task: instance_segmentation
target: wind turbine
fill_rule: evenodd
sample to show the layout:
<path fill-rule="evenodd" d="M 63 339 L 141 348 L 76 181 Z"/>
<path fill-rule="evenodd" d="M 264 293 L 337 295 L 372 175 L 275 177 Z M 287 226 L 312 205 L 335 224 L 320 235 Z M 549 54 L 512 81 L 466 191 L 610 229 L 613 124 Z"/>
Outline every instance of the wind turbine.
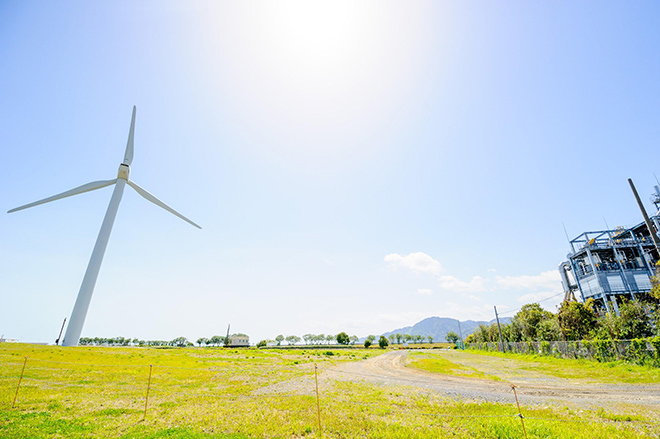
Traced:
<path fill-rule="evenodd" d="M 71 196 L 91 191 L 115 184 L 114 190 L 83 279 L 71 316 L 62 345 L 67 346 L 77 346 L 89 306 L 97 278 L 126 183 L 146 199 L 175 215 L 201 230 L 201 227 L 159 200 L 154 196 L 129 179 L 131 163 L 133 159 L 134 144 L 134 131 L 136 111 L 135 105 L 133 108 L 131 122 L 125 155 L 122 163 L 120 164 L 117 179 L 91 182 L 62 193 L 28 204 L 9 210 L 10 213 Z"/>

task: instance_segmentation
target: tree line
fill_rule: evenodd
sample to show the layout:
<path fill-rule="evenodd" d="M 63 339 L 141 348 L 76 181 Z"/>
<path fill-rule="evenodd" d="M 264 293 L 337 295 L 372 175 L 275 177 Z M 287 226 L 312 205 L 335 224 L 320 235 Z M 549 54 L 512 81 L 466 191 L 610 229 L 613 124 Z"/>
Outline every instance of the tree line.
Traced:
<path fill-rule="evenodd" d="M 116 337 L 112 338 L 95 337 L 91 338 L 87 337 L 81 337 L 78 344 L 85 346 L 124 346 L 157 347 L 191 347 L 196 345 L 185 337 L 178 337 L 168 341 L 160 340 L 142 340 L 135 338 Z M 203 337 L 199 338 L 196 342 L 198 346 L 226 346 L 226 336 L 215 335 L 209 338 Z M 230 336 L 246 336 L 245 334 L 237 333 Z"/>
<path fill-rule="evenodd" d="M 294 335 L 285 336 L 281 334 L 272 339 L 261 340 L 257 345 L 258 347 L 273 346 L 288 346 L 299 345 L 304 342 L 302 345 L 329 345 L 333 344 L 346 345 L 354 345 L 359 341 L 359 337 L 355 335 L 348 336 L 344 331 L 337 334 L 306 334 L 301 337 Z M 434 337 L 430 336 L 416 335 L 396 333 L 386 337 L 382 335 L 378 336 L 385 339 L 385 346 L 391 344 L 414 343 L 425 343 L 423 342 L 433 343 Z M 375 343 L 377 336 L 373 335 L 369 335 L 364 342 L 364 346 L 368 347 Z M 379 338 L 378 343 L 380 345 L 384 343 Z"/>
<path fill-rule="evenodd" d="M 538 303 L 524 305 L 511 321 L 501 327 L 503 342 L 554 341 L 606 340 L 627 340 L 638 339 L 660 335 L 660 260 L 656 264 L 656 274 L 651 279 L 652 288 L 649 294 L 638 295 L 635 300 L 624 299 L 617 305 L 620 312 L 600 312 L 596 310 L 593 299 L 588 299 L 584 302 L 563 302 L 556 314 L 542 309 Z M 488 326 L 483 324 L 466 338 L 465 342 L 499 342 L 499 332 L 496 322 Z M 612 308 L 616 305 L 611 303 Z"/>
<path fill-rule="evenodd" d="M 416 335 L 396 333 L 394 334 L 390 334 L 387 338 L 391 344 L 401 344 L 405 343 L 409 344 L 412 343 L 417 344 L 424 343 L 428 341 L 428 343 L 433 343 L 434 337 L 430 335 L 426 336 L 422 335 Z"/>
<path fill-rule="evenodd" d="M 595 310 L 593 298 L 583 302 L 563 302 L 556 314 L 545 310 L 537 303 L 524 305 L 508 324 L 501 325 L 502 341 L 507 342 L 605 340 L 626 340 L 649 337 L 660 334 L 660 315 L 657 304 L 652 301 L 625 300 L 618 305 L 619 313 L 606 313 L 600 314 Z M 465 342 L 498 342 L 500 338 L 497 322 L 490 325 L 482 324 L 466 338 Z"/>
<path fill-rule="evenodd" d="M 360 339 L 355 335 L 350 336 L 344 332 L 341 332 L 335 335 L 331 334 L 306 334 L 301 337 L 296 335 L 291 335 L 285 336 L 282 334 L 277 335 L 274 339 L 261 340 L 257 345 L 258 347 L 271 346 L 282 346 L 283 341 L 289 346 L 297 345 L 303 340 L 305 345 L 329 345 L 333 344 L 348 345 L 353 345 Z"/>

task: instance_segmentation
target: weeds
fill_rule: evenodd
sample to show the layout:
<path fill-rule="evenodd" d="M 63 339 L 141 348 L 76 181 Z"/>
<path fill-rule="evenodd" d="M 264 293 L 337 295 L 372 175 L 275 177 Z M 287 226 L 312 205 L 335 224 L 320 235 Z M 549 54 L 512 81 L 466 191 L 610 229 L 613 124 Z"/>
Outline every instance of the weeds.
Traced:
<path fill-rule="evenodd" d="M 317 355 L 291 350 L 219 349 L 89 348 L 69 348 L 8 344 L 0 344 L 0 437 L 61 438 L 85 438 L 100 437 L 130 439 L 190 438 L 196 439 L 299 438 L 320 438 L 314 384 L 314 364 L 320 372 L 342 362 L 354 361 L 380 354 L 380 349 Z M 453 400 L 415 388 L 397 387 L 325 379 L 319 384 L 323 438 L 429 438 L 522 437 L 514 405 Z M 523 407 L 530 438 L 655 437 L 654 414 L 595 411 L 578 412 L 560 407 Z M 472 376 L 471 370 L 436 361 L 429 368 Z M 10 407 L 25 355 L 29 357 L 15 410 Z M 149 364 L 154 365 L 146 418 L 144 410 Z"/>

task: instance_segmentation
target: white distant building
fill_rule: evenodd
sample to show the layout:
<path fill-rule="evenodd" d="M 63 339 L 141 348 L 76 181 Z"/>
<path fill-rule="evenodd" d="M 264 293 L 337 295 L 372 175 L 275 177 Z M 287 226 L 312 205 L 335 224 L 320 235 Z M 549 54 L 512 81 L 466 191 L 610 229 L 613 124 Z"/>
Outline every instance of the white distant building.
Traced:
<path fill-rule="evenodd" d="M 233 334 L 229 336 L 229 341 L 228 346 L 231 347 L 248 347 L 249 345 L 249 336 L 248 336 L 244 334 Z"/>

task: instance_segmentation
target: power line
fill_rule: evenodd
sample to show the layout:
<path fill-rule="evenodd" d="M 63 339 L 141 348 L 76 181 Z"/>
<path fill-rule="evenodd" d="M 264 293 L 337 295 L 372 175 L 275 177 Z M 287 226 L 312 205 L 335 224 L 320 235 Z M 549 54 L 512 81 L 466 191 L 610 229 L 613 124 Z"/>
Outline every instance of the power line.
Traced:
<path fill-rule="evenodd" d="M 541 300 L 534 302 L 535 303 L 541 303 L 556 297 L 564 294 L 564 292 L 561 292 Z M 499 313 L 500 315 L 509 313 L 516 312 L 522 309 L 525 305 L 524 305 L 521 307 L 513 310 L 501 312 Z"/>

